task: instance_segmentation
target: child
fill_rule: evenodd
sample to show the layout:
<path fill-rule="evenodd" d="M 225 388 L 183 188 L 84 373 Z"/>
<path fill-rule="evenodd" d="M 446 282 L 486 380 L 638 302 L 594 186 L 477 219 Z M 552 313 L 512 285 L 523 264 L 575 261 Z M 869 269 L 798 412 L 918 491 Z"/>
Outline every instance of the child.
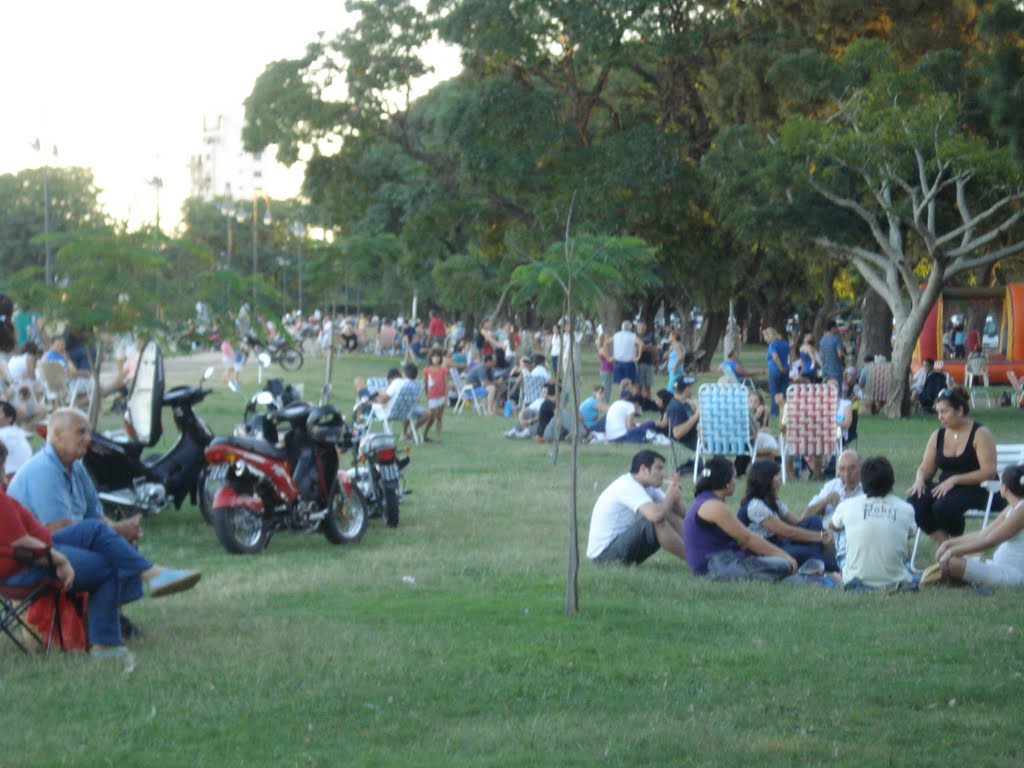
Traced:
<path fill-rule="evenodd" d="M 441 443 L 442 420 L 448 397 L 448 371 L 444 364 L 442 349 L 434 347 L 429 354 L 429 365 L 423 371 L 424 380 L 426 384 L 427 403 L 433 419 L 425 425 L 423 437 L 425 442 L 431 425 L 435 425 L 436 443 Z"/>

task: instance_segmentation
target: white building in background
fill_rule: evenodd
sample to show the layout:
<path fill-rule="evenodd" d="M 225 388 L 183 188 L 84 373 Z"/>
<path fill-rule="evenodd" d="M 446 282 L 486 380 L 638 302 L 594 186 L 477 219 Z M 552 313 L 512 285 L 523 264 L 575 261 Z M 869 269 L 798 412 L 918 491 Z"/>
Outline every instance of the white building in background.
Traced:
<path fill-rule="evenodd" d="M 245 200 L 263 192 L 264 162 L 262 155 L 246 152 L 243 147 L 241 134 L 242 122 L 222 114 L 204 117 L 200 151 L 190 157 L 189 164 L 191 183 L 190 195 L 208 202 L 225 197 L 236 200 Z"/>

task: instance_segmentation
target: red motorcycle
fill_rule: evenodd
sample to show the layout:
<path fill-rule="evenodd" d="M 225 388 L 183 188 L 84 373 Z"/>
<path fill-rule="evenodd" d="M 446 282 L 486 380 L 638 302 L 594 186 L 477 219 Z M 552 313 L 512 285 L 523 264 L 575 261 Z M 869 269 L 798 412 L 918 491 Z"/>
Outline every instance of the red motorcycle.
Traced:
<path fill-rule="evenodd" d="M 204 451 L 211 470 L 221 465 L 222 484 L 212 498 L 212 522 L 219 541 L 228 552 L 235 554 L 255 554 L 265 549 L 272 535 L 279 530 L 292 530 L 309 533 L 322 532 L 333 545 L 356 542 L 362 538 L 367 526 L 367 510 L 349 475 L 339 469 L 339 453 L 352 447 L 352 434 L 334 406 L 314 406 L 307 403 L 296 403 L 270 413 L 263 418 L 263 437 L 217 437 Z M 282 448 L 278 446 L 278 426 L 287 426 Z"/>

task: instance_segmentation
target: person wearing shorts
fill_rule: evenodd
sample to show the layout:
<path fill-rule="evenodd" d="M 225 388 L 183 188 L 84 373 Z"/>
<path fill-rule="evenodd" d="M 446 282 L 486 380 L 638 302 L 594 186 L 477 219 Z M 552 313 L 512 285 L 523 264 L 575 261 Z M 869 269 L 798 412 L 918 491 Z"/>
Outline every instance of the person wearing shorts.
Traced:
<path fill-rule="evenodd" d="M 685 562 L 682 532 L 683 519 L 679 476 L 673 473 L 666 492 L 661 489 L 664 478 L 665 458 L 652 450 L 641 450 L 633 456 L 630 472 L 614 480 L 598 498 L 593 509 L 586 556 L 596 563 L 617 562 L 628 565 L 639 565 L 662 547 Z"/>

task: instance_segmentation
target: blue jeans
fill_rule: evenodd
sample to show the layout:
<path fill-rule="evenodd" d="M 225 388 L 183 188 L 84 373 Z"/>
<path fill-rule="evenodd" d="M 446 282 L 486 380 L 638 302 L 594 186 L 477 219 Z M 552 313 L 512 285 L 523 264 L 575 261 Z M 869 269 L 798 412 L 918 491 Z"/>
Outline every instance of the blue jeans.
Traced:
<path fill-rule="evenodd" d="M 768 371 L 769 411 L 771 416 L 779 416 L 779 409 L 774 396 L 778 393 L 785 395 L 788 384 L 788 370 L 781 370 L 773 364 L 769 364 Z"/>
<path fill-rule="evenodd" d="M 646 421 L 628 430 L 623 436 L 610 441 L 619 443 L 630 442 L 639 442 L 637 443 L 647 442 L 646 434 L 648 430 L 653 430 L 657 424 L 653 421 Z"/>
<path fill-rule="evenodd" d="M 796 559 L 798 564 L 802 565 L 811 558 L 821 559 L 825 565 L 826 571 L 833 572 L 839 570 L 834 551 L 826 548 L 821 543 L 807 542 L 797 542 L 786 540 L 779 543 L 780 548 Z M 814 531 L 823 531 L 823 525 L 822 519 L 818 514 L 803 518 L 799 522 L 798 527 Z"/>
<path fill-rule="evenodd" d="M 143 593 L 139 574 L 153 566 L 135 548 L 103 522 L 97 519 L 86 519 L 53 533 L 53 546 L 67 557 L 76 573 L 72 590 L 88 592 L 88 635 L 90 644 L 116 645 L 121 643 L 119 608 L 121 604 L 141 597 Z M 50 577 L 49 569 L 33 566 L 6 580 L 12 584 L 31 584 Z"/>

